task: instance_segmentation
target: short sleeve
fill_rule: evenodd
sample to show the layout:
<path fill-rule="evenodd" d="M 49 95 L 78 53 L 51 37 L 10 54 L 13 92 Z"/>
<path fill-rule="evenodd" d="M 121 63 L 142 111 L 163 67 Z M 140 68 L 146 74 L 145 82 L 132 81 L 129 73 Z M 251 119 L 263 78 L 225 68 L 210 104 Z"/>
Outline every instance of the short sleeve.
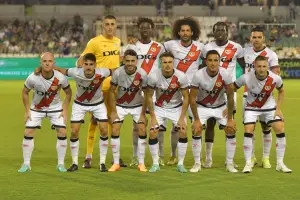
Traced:
<path fill-rule="evenodd" d="M 225 81 L 225 85 L 228 85 L 233 83 L 234 82 L 233 77 L 228 74 L 230 73 L 225 72 L 223 77 L 224 83 Z"/>
<path fill-rule="evenodd" d="M 148 77 L 147 84 L 147 86 L 153 89 L 157 88 L 156 87 L 157 80 L 156 79 L 156 75 L 157 74 L 153 73 Z"/>
<path fill-rule="evenodd" d="M 103 76 L 106 78 L 110 76 L 112 76 L 112 70 L 107 68 L 101 68 L 103 71 Z"/>
<path fill-rule="evenodd" d="M 237 89 L 243 86 L 244 84 L 245 86 L 245 74 L 243 75 L 234 82 L 234 84 Z"/>
<path fill-rule="evenodd" d="M 206 58 L 207 50 L 207 45 L 204 45 L 204 47 L 202 53 L 203 58 Z"/>
<path fill-rule="evenodd" d="M 117 86 L 118 84 L 118 79 L 119 71 L 120 67 L 119 69 L 114 71 L 112 75 L 111 82 L 112 85 Z"/>
<path fill-rule="evenodd" d="M 277 66 L 279 66 L 278 57 L 276 54 L 276 53 L 273 52 L 270 60 L 269 63 L 270 68 Z"/>
<path fill-rule="evenodd" d="M 79 68 L 75 67 L 73 68 L 71 68 L 67 69 L 67 73 L 65 74 L 69 77 L 72 77 L 73 78 L 77 76 Z"/>
<path fill-rule="evenodd" d="M 29 75 L 24 84 L 24 86 L 28 89 L 33 89 L 34 87 L 34 80 L 33 80 L 35 75 L 32 73 L 33 74 Z"/>
<path fill-rule="evenodd" d="M 237 56 L 238 60 L 239 58 L 243 58 L 244 56 L 244 50 L 241 45 L 238 45 L 237 50 Z"/>
<path fill-rule="evenodd" d="M 198 88 L 200 85 L 199 79 L 200 80 L 198 77 L 198 73 L 196 73 L 195 75 L 194 73 L 191 83 L 191 87 L 196 88 Z"/>
<path fill-rule="evenodd" d="M 183 75 L 179 80 L 180 88 L 184 89 L 189 87 L 189 85 L 187 77 L 184 73 Z"/>
<path fill-rule="evenodd" d="M 91 39 L 87 44 L 85 49 L 83 53 L 80 55 L 83 56 L 88 53 L 95 53 L 95 48 L 96 50 L 95 46 L 95 42 L 94 39 Z"/>
<path fill-rule="evenodd" d="M 283 86 L 283 82 L 281 77 L 277 75 L 276 74 L 277 79 L 276 80 L 276 87 L 277 89 L 281 89 Z"/>
<path fill-rule="evenodd" d="M 67 79 L 64 75 L 60 74 L 63 75 L 61 77 L 61 81 L 60 85 L 61 85 L 63 89 L 65 89 L 69 87 L 70 87 L 70 86 Z"/>
<path fill-rule="evenodd" d="M 163 44 L 165 52 L 166 51 L 170 51 L 171 47 L 170 49 L 171 41 L 168 41 Z"/>

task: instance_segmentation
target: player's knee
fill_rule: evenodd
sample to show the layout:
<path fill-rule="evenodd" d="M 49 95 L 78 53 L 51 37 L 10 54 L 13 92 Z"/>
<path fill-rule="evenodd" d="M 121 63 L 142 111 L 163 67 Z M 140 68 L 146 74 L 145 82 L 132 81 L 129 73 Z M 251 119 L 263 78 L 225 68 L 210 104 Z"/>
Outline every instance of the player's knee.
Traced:
<path fill-rule="evenodd" d="M 193 133 L 193 136 L 198 136 L 196 137 L 202 136 L 202 128 L 198 131 L 193 131 L 192 135 Z"/>
<path fill-rule="evenodd" d="M 71 138 L 78 138 L 79 134 L 79 130 L 73 130 L 72 128 L 71 134 Z"/>
<path fill-rule="evenodd" d="M 187 137 L 187 133 L 186 130 L 180 130 L 179 133 L 179 138 L 186 138 Z"/>
<path fill-rule="evenodd" d="M 145 126 L 139 126 L 138 131 L 138 135 L 143 136 L 147 135 L 146 134 L 146 130 Z"/>
<path fill-rule="evenodd" d="M 114 125 L 112 126 L 112 135 L 117 136 L 120 134 L 120 127 L 117 127 L 115 126 Z M 101 129 L 100 129 L 101 130 Z M 106 130 L 107 131 L 107 130 Z M 101 132 L 102 132 L 102 131 Z"/>
<path fill-rule="evenodd" d="M 285 131 L 284 128 L 284 123 L 281 121 L 277 121 L 279 122 L 274 122 L 272 125 L 274 132 L 277 134 L 283 133 Z"/>
<path fill-rule="evenodd" d="M 24 136 L 29 137 L 33 137 L 35 130 L 36 129 L 25 129 L 24 134 Z"/>
<path fill-rule="evenodd" d="M 60 137 L 66 137 L 67 133 L 66 135 L 67 131 L 66 133 L 66 128 L 58 128 L 57 131 L 57 136 Z"/>
<path fill-rule="evenodd" d="M 149 138 L 152 139 L 153 139 L 157 138 L 158 132 L 158 130 L 150 130 Z"/>

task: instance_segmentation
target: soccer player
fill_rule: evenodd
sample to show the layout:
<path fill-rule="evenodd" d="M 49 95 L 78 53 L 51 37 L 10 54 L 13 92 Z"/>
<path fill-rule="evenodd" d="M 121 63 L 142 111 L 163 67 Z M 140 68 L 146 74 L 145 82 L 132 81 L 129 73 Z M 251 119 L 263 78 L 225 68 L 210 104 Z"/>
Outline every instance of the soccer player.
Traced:
<path fill-rule="evenodd" d="M 40 63 L 42 70 L 39 75 L 32 74 L 26 79 L 22 93 L 22 96 L 25 109 L 25 114 L 24 118 L 26 125 L 22 146 L 24 163 L 18 172 L 26 172 L 31 170 L 30 163 L 31 157 L 34 147 L 34 134 L 36 129 L 41 127 L 42 119 L 49 117 L 52 125 L 52 129 L 56 129 L 57 135 L 57 142 L 56 146 L 58 158 L 57 170 L 61 172 L 65 172 L 67 171 L 64 166 L 64 160 L 67 148 L 66 125 L 69 104 L 72 96 L 72 91 L 65 76 L 57 71 L 53 70 L 54 61 L 54 57 L 51 53 L 47 52 L 41 55 Z M 60 96 L 60 89 L 62 88 L 66 95 L 63 105 Z M 31 105 L 29 105 L 29 92 L 33 89 L 34 91 Z"/>
<path fill-rule="evenodd" d="M 140 39 L 134 43 L 127 46 L 126 49 L 131 49 L 137 52 L 138 58 L 137 67 L 140 68 L 144 69 L 148 75 L 152 72 L 159 68 L 159 57 L 164 51 L 162 44 L 152 40 L 151 37 L 153 33 L 153 28 L 154 30 L 155 26 L 152 20 L 148 18 L 143 18 L 143 17 L 138 19 L 137 24 L 139 31 L 140 35 Z M 133 144 L 133 158 L 129 166 L 138 165 L 139 161 L 138 160 L 138 137 L 139 139 L 138 129 L 135 123 L 134 122 L 133 129 L 132 138 Z M 160 164 L 164 164 L 162 160 L 164 159 L 160 160 Z"/>
<path fill-rule="evenodd" d="M 111 81 L 111 85 L 109 94 L 112 112 L 110 117 L 112 122 L 112 129 L 111 144 L 114 161 L 112 166 L 108 171 L 113 172 L 120 170 L 120 166 L 119 162 L 120 156 L 120 130 L 125 117 L 125 116 L 130 115 L 133 117 L 133 120 L 138 130 L 138 169 L 142 172 L 146 172 L 147 170 L 144 163 L 145 151 L 147 142 L 146 141 L 147 136 L 145 128 L 146 120 L 145 113 L 146 115 L 146 102 L 142 94 L 142 90 L 146 94 L 147 80 L 147 74 L 145 70 L 141 68 L 137 68 L 137 59 L 138 55 L 133 49 L 129 49 L 125 51 L 123 60 L 124 66 L 117 69 L 113 74 Z M 117 94 L 114 93 L 117 89 Z"/>
<path fill-rule="evenodd" d="M 72 108 L 71 127 L 70 147 L 72 158 L 72 166 L 67 170 L 71 172 L 78 170 L 78 163 L 79 141 L 79 134 L 81 123 L 84 123 L 84 117 L 87 112 L 92 113 L 93 117 L 97 122 L 100 133 L 99 147 L 100 153 L 100 164 L 99 164 L 101 172 L 106 172 L 108 171 L 105 164 L 108 146 L 108 124 L 107 111 L 104 103 L 102 91 L 102 87 L 105 79 L 111 75 L 111 70 L 107 68 L 96 68 L 96 59 L 95 55 L 91 53 L 88 53 L 83 56 L 83 63 L 82 67 L 76 67 L 68 69 L 64 69 L 55 67 L 55 69 L 68 76 L 73 78 L 75 80 L 77 89 Z"/>
<path fill-rule="evenodd" d="M 196 72 L 192 80 L 189 98 L 190 105 L 193 115 L 193 121 L 192 130 L 193 134 L 192 138 L 192 147 L 195 163 L 190 172 L 199 172 L 201 169 L 201 163 L 200 159 L 202 142 L 201 143 L 202 125 L 204 125 L 209 118 L 215 118 L 219 125 L 225 127 L 226 125 L 234 130 L 235 128 L 235 123 L 233 119 L 234 92 L 232 85 L 232 76 L 228 74 L 228 71 L 220 66 L 220 54 L 215 50 L 209 50 L 206 55 L 206 63 L 207 67 L 205 67 Z M 236 143 L 235 132 L 229 131 L 225 131 L 226 135 L 226 170 L 235 174 L 237 171 L 232 163 L 236 148 Z M 227 116 L 224 116 L 224 110 L 228 108 L 228 112 Z M 225 91 L 227 95 L 227 107 L 226 104 L 226 100 L 224 95 Z"/>
<path fill-rule="evenodd" d="M 267 70 L 269 69 L 268 62 L 268 58 L 261 56 L 256 56 L 254 64 L 254 68 L 255 70 L 243 75 L 237 80 L 234 83 L 235 88 L 237 89 L 244 85 L 248 87 L 247 93 L 248 93 L 245 107 L 244 108 L 244 152 L 246 164 L 243 170 L 244 173 L 250 173 L 253 166 L 251 162 L 252 148 L 253 148 L 252 139 L 257 118 L 259 117 L 264 120 L 266 124 L 271 125 L 276 135 L 276 147 L 277 163 L 276 170 L 288 173 L 293 172 L 283 162 L 284 155 L 286 146 L 286 142 L 284 126 L 284 119 L 281 111 L 281 107 L 284 97 L 283 83 L 281 77 L 270 71 Z M 276 103 L 272 93 L 276 87 L 278 91 L 278 99 Z"/>
<path fill-rule="evenodd" d="M 244 49 L 244 56 L 246 64 L 245 73 L 247 73 L 254 70 L 254 61 L 257 56 L 264 56 L 268 59 L 268 63 L 269 69 L 274 73 L 280 75 L 280 68 L 278 62 L 278 58 L 275 52 L 265 46 L 265 38 L 263 29 L 259 27 L 254 27 L 251 31 L 250 41 L 253 47 L 248 47 Z M 271 165 L 269 159 L 271 149 L 272 141 L 272 136 L 270 128 L 265 122 L 260 119 L 260 123 L 262 128 L 263 136 L 263 149 L 262 168 L 271 168 Z M 255 142 L 254 135 L 253 138 L 253 149 L 251 161 L 253 166 L 257 164 L 257 160 L 255 156 L 255 150 L 254 146 Z M 247 87 L 244 87 L 243 104 L 245 106 L 247 95 Z"/>
<path fill-rule="evenodd" d="M 214 42 L 211 42 L 205 45 L 203 56 L 205 56 L 207 51 L 213 50 L 217 50 L 220 56 L 220 66 L 228 71 L 228 73 L 232 76 L 233 82 L 236 78 L 236 66 L 238 62 L 243 69 L 245 65 L 243 54 L 243 49 L 240 44 L 234 42 L 228 39 L 228 27 L 226 23 L 222 22 L 217 22 L 213 27 L 213 33 L 215 40 Z M 203 167 L 208 168 L 212 167 L 212 153 L 214 138 L 214 128 L 216 121 L 212 118 L 208 120 L 205 135 L 206 160 Z M 236 93 L 234 93 L 234 114 L 236 111 Z"/>
<path fill-rule="evenodd" d="M 111 15 L 107 15 L 109 16 L 104 17 L 103 25 L 104 31 L 103 35 L 100 35 L 96 37 L 91 39 L 88 43 L 84 51 L 81 55 L 77 62 L 77 66 L 83 66 L 83 56 L 88 53 L 93 53 L 96 57 L 96 62 L 97 68 L 108 68 L 113 70 L 119 67 L 120 61 L 119 57 L 120 45 L 120 39 L 114 36 L 117 26 L 115 17 Z M 90 168 L 91 166 L 93 149 L 95 141 L 96 132 L 97 124 L 96 120 L 92 117 L 91 122 L 90 122 L 88 130 L 87 146 L 87 150 L 86 159 L 83 165 L 84 168 Z M 106 106 L 108 114 L 109 116 L 111 111 L 108 105 L 108 93 L 110 86 L 110 79 L 112 78 L 107 78 L 103 83 L 102 89 L 104 97 L 104 102 Z M 108 130 L 108 134 L 111 135 L 111 126 L 109 123 Z M 123 161 L 120 166 L 124 166 Z"/>
<path fill-rule="evenodd" d="M 179 139 L 177 143 L 178 147 L 178 160 L 177 171 L 183 173 L 187 172 L 183 164 L 187 148 L 187 138 L 186 119 L 185 115 L 189 104 L 188 99 L 188 83 L 187 76 L 182 72 L 174 68 L 174 56 L 169 52 L 164 52 L 160 57 L 161 65 L 161 69 L 157 70 L 151 74 L 148 78 L 147 103 L 151 118 L 150 127 L 149 145 L 153 161 L 153 164 L 149 172 L 155 172 L 160 170 L 159 163 L 159 151 L 157 135 L 159 126 L 166 127 L 168 120 L 171 120 L 173 125 L 179 133 Z M 155 106 L 153 106 L 153 95 L 155 92 L 156 99 Z"/>
<path fill-rule="evenodd" d="M 193 76 L 199 68 L 200 60 L 201 55 L 205 45 L 197 41 L 200 35 L 200 27 L 198 22 L 193 18 L 189 17 L 189 18 L 178 19 L 178 20 L 174 22 L 173 31 L 172 29 L 174 39 L 166 42 L 164 44 L 166 51 L 170 51 L 174 56 L 174 60 L 175 68 L 180 71 L 184 72 L 187 76 L 190 85 Z M 177 161 L 176 156 L 176 150 L 178 138 L 178 132 L 173 128 L 171 134 L 171 156 L 166 164 L 171 165 L 175 165 Z M 166 130 L 163 126 L 159 134 L 160 157 L 163 157 L 163 132 Z M 193 116 L 189 108 L 188 111 L 190 117 Z"/>

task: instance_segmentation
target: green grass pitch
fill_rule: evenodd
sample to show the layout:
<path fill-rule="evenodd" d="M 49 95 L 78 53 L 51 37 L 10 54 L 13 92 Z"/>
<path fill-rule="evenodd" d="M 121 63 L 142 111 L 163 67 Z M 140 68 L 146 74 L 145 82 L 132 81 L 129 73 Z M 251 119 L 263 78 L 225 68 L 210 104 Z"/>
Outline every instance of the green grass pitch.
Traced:
<path fill-rule="evenodd" d="M 285 98 L 283 109 L 286 124 L 287 144 L 285 164 L 294 171 L 291 175 L 275 172 L 276 165 L 275 138 L 274 133 L 271 155 L 272 169 L 267 170 L 260 167 L 262 152 L 261 141 L 262 135 L 258 127 L 256 131 L 256 156 L 259 162 L 251 174 L 240 173 L 244 165 L 243 147 L 243 129 L 241 117 L 241 90 L 238 95 L 238 113 L 236 117 L 238 126 L 237 139 L 237 149 L 234 161 L 239 165 L 239 173 L 231 174 L 225 171 L 224 163 L 225 159 L 225 138 L 223 132 L 216 130 L 216 135 L 213 156 L 214 161 L 212 169 L 204 169 L 199 173 L 193 173 L 181 174 L 175 171 L 176 167 L 162 167 L 160 173 L 141 173 L 135 168 L 123 168 L 117 173 L 100 173 L 98 169 L 99 156 L 98 139 L 95 144 L 93 169 L 81 169 L 74 173 L 59 173 L 56 169 L 57 159 L 55 146 L 56 142 L 55 132 L 51 130 L 48 120 L 43 121 L 42 129 L 37 131 L 35 137 L 35 147 L 31 163 L 32 171 L 24 174 L 16 173 L 22 163 L 22 152 L 21 145 L 23 137 L 24 127 L 23 117 L 24 110 L 21 98 L 21 92 L 24 81 L 0 81 L 1 96 L 0 101 L 1 113 L 0 120 L 1 124 L 0 149 L 0 200 L 14 199 L 52 199 L 108 199 L 117 200 L 136 199 L 143 200 L 150 199 L 154 200 L 165 199 L 203 199 L 207 200 L 214 199 L 230 200 L 235 199 L 273 199 L 300 200 L 300 159 L 299 155 L 300 137 L 299 127 L 300 117 L 300 80 L 284 80 Z M 131 133 L 132 122 L 128 117 L 121 131 L 121 156 L 128 164 L 132 156 Z M 82 164 L 86 150 L 87 118 L 86 123 L 82 126 L 80 134 L 80 165 Z M 191 134 L 189 126 L 189 145 L 185 161 L 185 166 L 190 169 L 193 164 L 193 159 L 190 142 Z M 170 133 L 166 132 L 165 137 L 165 160 L 167 160 L 170 152 Z M 149 170 L 152 160 L 148 148 L 147 147 L 146 164 Z M 68 147 L 65 163 L 68 168 L 71 163 L 70 151 Z M 112 157 L 110 148 L 107 158 L 107 165 L 109 168 Z M 70 134 L 70 129 L 68 124 L 68 137 Z M 72 82 L 72 87 L 75 92 L 74 82 Z"/>

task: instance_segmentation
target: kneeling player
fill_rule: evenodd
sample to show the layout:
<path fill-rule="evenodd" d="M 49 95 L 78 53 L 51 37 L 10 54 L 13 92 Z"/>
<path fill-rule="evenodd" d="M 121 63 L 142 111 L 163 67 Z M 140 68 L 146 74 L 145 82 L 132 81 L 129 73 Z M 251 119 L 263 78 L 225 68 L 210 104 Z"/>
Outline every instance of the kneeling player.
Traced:
<path fill-rule="evenodd" d="M 159 126 L 166 127 L 167 123 L 167 120 L 171 120 L 177 131 L 179 131 L 178 152 L 178 161 L 177 172 L 186 173 L 187 171 L 183 165 L 185 155 L 187 149 L 187 145 L 186 114 L 189 102 L 188 101 L 188 81 L 186 75 L 182 72 L 174 68 L 174 56 L 170 52 L 166 52 L 160 55 L 161 68 L 150 74 L 148 78 L 147 103 L 151 118 L 149 143 L 150 147 L 150 151 L 153 159 L 153 164 L 149 172 L 155 172 L 160 170 L 159 165 L 159 158 L 158 154 L 159 150 L 158 141 L 157 137 Z M 156 100 L 154 108 L 152 97 L 155 91 Z"/>
<path fill-rule="evenodd" d="M 56 146 L 58 157 L 58 162 L 57 169 L 61 172 L 65 172 L 67 171 L 64 166 L 64 162 L 67 146 L 66 130 L 67 110 L 72 96 L 72 92 L 67 80 L 64 75 L 54 70 L 53 71 L 54 57 L 51 53 L 44 53 L 41 57 L 41 72 L 39 75 L 31 74 L 27 79 L 24 86 L 22 94 L 25 108 L 25 118 L 26 127 L 22 146 L 24 163 L 18 172 L 23 172 L 30 171 L 30 161 L 34 146 L 34 141 L 33 137 L 36 129 L 41 127 L 42 118 L 43 119 L 49 116 L 53 129 L 56 129 L 58 139 Z M 60 90 L 62 87 L 66 95 L 63 107 L 60 97 Z M 29 93 L 32 88 L 34 92 L 31 106 L 29 106 Z"/>
<path fill-rule="evenodd" d="M 208 119 L 215 118 L 218 123 L 225 128 L 226 138 L 226 169 L 230 172 L 234 173 L 238 171 L 234 168 L 233 159 L 236 148 L 235 127 L 235 123 L 232 117 L 233 115 L 234 95 L 232 87 L 233 82 L 231 77 L 225 69 L 220 67 L 220 54 L 215 50 L 207 51 L 206 60 L 207 67 L 200 69 L 194 76 L 191 83 L 191 88 L 189 101 L 194 118 L 193 117 L 192 133 L 193 131 L 192 149 L 195 161 L 194 167 L 189 172 L 199 172 L 201 169 L 200 157 L 201 153 L 201 145 L 202 125 L 205 125 Z M 226 109 L 226 100 L 224 96 L 225 91 L 227 95 L 227 99 L 228 113 L 226 118 L 223 114 Z"/>
<path fill-rule="evenodd" d="M 255 70 L 241 76 L 234 84 L 236 89 L 237 89 L 244 85 L 248 87 L 247 94 L 246 104 L 244 110 L 244 125 L 245 129 L 244 138 L 244 152 L 246 164 L 243 170 L 244 173 L 250 173 L 253 166 L 251 162 L 252 148 L 253 148 L 252 139 L 257 118 L 259 117 L 263 119 L 267 124 L 271 124 L 273 129 L 276 134 L 276 143 L 277 165 L 276 170 L 288 173 L 292 172 L 283 162 L 286 144 L 286 140 L 285 136 L 284 129 L 283 115 L 281 111 L 281 105 L 283 101 L 284 95 L 283 84 L 282 80 L 279 76 L 268 70 L 268 58 L 262 56 L 258 56 L 255 60 L 254 65 Z M 278 91 L 278 96 L 277 105 L 272 93 L 275 87 Z"/>
<path fill-rule="evenodd" d="M 102 87 L 104 79 L 111 76 L 111 70 L 104 68 L 96 68 L 96 59 L 95 55 L 91 53 L 86 53 L 83 58 L 83 66 L 80 68 L 76 67 L 68 69 L 55 68 L 75 80 L 77 89 L 72 108 L 71 126 L 72 132 L 71 130 L 70 146 L 73 165 L 67 170 L 71 172 L 78 170 L 78 163 L 79 141 L 79 133 L 81 125 L 84 121 L 84 117 L 87 112 L 91 112 L 96 120 L 100 131 L 99 150 L 100 148 L 100 172 L 106 172 L 108 171 L 105 165 L 106 158 L 108 146 L 108 122 L 106 106 L 104 104 L 103 96 L 102 91 Z"/>
<path fill-rule="evenodd" d="M 143 172 L 146 172 L 147 170 L 144 164 L 145 150 L 147 142 L 146 141 L 147 136 L 145 129 L 145 123 L 146 103 L 142 94 L 142 91 L 146 92 L 147 80 L 147 74 L 145 70 L 141 68 L 137 69 L 137 53 L 133 50 L 125 50 L 123 63 L 124 62 L 125 66 L 118 68 L 113 74 L 111 81 L 111 85 L 109 93 L 110 100 L 112 112 L 111 115 L 112 129 L 111 144 L 114 161 L 114 163 L 108 171 L 114 172 L 121 169 L 120 168 L 119 160 L 120 156 L 120 130 L 125 116 L 130 115 L 133 117 L 133 120 L 137 127 L 139 136 L 138 141 L 138 158 L 139 162 L 138 169 Z M 117 89 L 117 95 L 114 94 Z"/>

